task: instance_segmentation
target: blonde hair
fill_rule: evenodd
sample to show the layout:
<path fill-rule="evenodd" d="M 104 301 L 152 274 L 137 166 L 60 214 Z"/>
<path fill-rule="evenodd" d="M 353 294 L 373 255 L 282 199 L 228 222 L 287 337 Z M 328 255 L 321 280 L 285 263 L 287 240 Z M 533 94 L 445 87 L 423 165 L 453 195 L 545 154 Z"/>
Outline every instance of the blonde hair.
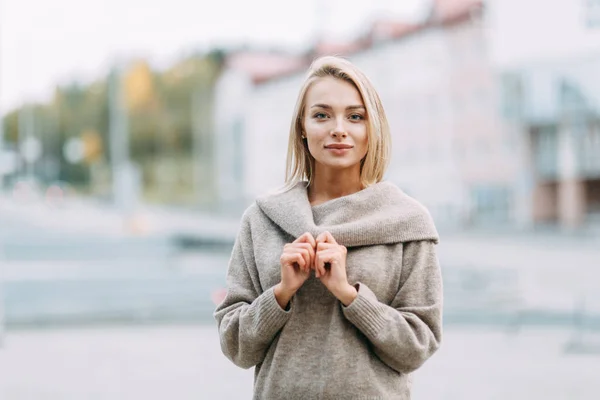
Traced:
<path fill-rule="evenodd" d="M 366 75 L 346 59 L 333 56 L 325 56 L 317 59 L 311 64 L 298 96 L 292 120 L 289 137 L 285 181 L 285 187 L 290 188 L 300 181 L 306 180 L 310 184 L 313 178 L 314 168 L 314 159 L 310 154 L 307 143 L 302 138 L 306 94 L 309 88 L 320 78 L 331 77 L 342 80 L 351 84 L 357 89 L 363 101 L 367 115 L 367 133 L 368 137 L 367 154 L 361 162 L 361 174 L 360 179 L 364 188 L 382 180 L 389 162 L 391 140 L 388 122 L 379 95 Z"/>

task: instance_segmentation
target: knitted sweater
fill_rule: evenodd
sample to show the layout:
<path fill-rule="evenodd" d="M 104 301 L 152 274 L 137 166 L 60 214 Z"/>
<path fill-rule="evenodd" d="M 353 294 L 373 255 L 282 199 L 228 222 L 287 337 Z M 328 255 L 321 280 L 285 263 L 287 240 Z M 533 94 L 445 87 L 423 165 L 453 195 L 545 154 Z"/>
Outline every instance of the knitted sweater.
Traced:
<path fill-rule="evenodd" d="M 381 182 L 355 193 L 311 207 L 307 194 L 306 183 L 300 183 L 288 191 L 261 197 L 244 214 L 227 271 L 227 295 L 215 312 L 223 354 L 243 369 L 255 367 L 254 399 L 410 399 L 410 373 L 420 367 L 439 347 L 442 334 L 442 283 L 440 269 L 435 251 L 438 235 L 428 210 L 391 183 Z M 280 280 L 280 257 L 284 246 L 308 231 L 315 237 L 327 229 L 339 243 L 348 248 L 346 266 L 349 284 L 358 284 L 358 296 L 347 308 L 332 295 L 313 273 L 293 297 L 287 310 L 282 309 L 275 299 L 273 288 Z"/>

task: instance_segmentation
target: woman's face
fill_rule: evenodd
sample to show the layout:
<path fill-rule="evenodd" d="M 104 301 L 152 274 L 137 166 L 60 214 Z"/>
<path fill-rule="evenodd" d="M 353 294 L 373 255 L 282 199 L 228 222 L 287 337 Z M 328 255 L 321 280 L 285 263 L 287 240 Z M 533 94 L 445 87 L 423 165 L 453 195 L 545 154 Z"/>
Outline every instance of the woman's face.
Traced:
<path fill-rule="evenodd" d="M 306 93 L 303 126 L 310 153 L 314 158 L 317 172 L 325 169 L 342 170 L 355 168 L 360 175 L 360 162 L 366 155 L 368 146 L 366 109 L 358 91 L 351 83 L 331 77 L 319 78 L 312 84 Z"/>

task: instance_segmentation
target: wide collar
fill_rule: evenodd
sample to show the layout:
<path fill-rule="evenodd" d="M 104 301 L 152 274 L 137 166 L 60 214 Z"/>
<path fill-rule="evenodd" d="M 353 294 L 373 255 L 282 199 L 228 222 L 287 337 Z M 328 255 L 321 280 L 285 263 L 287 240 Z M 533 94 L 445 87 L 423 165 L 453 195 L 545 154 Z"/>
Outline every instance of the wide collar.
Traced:
<path fill-rule="evenodd" d="M 384 181 L 370 186 L 356 193 L 331 200 L 313 207 L 309 202 L 306 182 L 300 182 L 288 190 L 260 197 L 256 201 L 259 207 L 269 219 L 293 237 L 298 237 L 308 231 L 315 237 L 324 231 L 329 231 L 338 242 L 348 247 L 405 242 L 421 240 L 431 240 L 437 243 L 439 238 L 436 228 L 427 209 L 392 183 Z"/>

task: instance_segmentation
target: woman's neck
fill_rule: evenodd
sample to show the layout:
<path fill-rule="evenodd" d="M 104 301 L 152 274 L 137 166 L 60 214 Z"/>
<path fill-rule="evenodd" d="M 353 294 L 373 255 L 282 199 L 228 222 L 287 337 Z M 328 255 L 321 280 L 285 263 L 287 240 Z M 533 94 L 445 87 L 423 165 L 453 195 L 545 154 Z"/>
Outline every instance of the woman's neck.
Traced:
<path fill-rule="evenodd" d="M 360 179 L 360 172 L 352 171 L 337 171 L 319 172 L 317 168 L 308 189 L 308 195 L 311 205 L 314 206 L 328 201 L 337 198 L 355 193 L 363 189 Z"/>

